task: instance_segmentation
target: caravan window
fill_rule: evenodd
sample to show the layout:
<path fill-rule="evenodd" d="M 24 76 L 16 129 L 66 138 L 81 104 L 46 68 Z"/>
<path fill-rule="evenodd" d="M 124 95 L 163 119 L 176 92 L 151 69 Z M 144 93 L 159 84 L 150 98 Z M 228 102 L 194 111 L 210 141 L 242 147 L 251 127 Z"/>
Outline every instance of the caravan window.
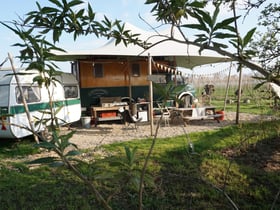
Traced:
<path fill-rule="evenodd" d="M 7 85 L 3 85 L 5 86 L 0 86 L 0 106 L 6 106 L 8 105 L 9 95 L 9 86 Z"/>
<path fill-rule="evenodd" d="M 40 88 L 37 86 L 22 86 L 23 94 L 27 103 L 38 102 L 41 100 Z M 23 102 L 22 99 L 18 85 L 15 90 L 17 103 L 19 103 L 19 104 Z"/>
<path fill-rule="evenodd" d="M 66 98 L 78 98 L 78 90 L 77 86 L 64 86 L 65 99 Z"/>

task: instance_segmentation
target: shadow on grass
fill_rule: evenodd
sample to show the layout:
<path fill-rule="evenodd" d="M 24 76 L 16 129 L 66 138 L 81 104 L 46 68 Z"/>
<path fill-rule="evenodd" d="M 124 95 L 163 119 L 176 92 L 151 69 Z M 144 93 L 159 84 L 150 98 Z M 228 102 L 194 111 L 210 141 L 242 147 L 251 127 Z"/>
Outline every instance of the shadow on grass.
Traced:
<path fill-rule="evenodd" d="M 241 209 L 269 209 L 274 205 L 274 209 L 280 209 L 280 201 L 276 199 L 280 184 L 279 168 L 280 160 L 280 138 L 274 138 L 277 133 L 277 127 L 274 129 L 272 124 L 268 122 L 257 124 L 248 124 L 240 126 L 227 127 L 214 131 L 201 133 L 191 134 L 190 139 L 194 142 L 195 154 L 190 155 L 185 148 L 178 147 L 168 151 L 158 160 L 162 165 L 160 173 L 165 198 L 179 208 L 189 207 L 186 209 L 232 209 L 229 199 L 227 199 L 224 193 L 229 196 L 236 205 Z M 270 136 L 270 138 L 263 139 L 264 136 Z"/>
<path fill-rule="evenodd" d="M 25 138 L 21 140 L 15 140 L 11 139 L 7 140 L 3 139 L 0 141 L 0 158 L 8 158 L 21 157 L 29 155 L 38 153 L 39 151 L 39 149 L 34 147 L 35 141 L 30 138 Z"/>

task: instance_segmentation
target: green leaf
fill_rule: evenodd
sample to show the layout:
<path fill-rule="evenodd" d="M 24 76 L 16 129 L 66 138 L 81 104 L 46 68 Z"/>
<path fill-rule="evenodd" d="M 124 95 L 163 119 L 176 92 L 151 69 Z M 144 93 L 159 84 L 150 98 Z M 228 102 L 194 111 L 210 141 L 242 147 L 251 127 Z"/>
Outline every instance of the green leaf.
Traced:
<path fill-rule="evenodd" d="M 57 6 L 58 7 L 63 8 L 63 5 L 59 2 L 61 1 L 55 0 L 48 0 Z"/>
<path fill-rule="evenodd" d="M 57 147 L 53 144 L 53 143 L 45 141 L 43 142 L 41 142 L 38 144 L 33 145 L 36 147 L 48 149 L 53 149 Z"/>
<path fill-rule="evenodd" d="M 42 13 L 46 14 L 51 13 L 55 13 L 59 12 L 59 10 L 53 7 L 43 7 L 41 11 Z"/>
<path fill-rule="evenodd" d="M 30 164 L 47 164 L 52 163 L 58 160 L 57 159 L 56 157 L 45 157 L 43 158 L 36 159 L 27 163 Z"/>
<path fill-rule="evenodd" d="M 65 156 L 76 156 L 82 154 L 78 151 L 76 150 L 72 150 L 68 152 Z"/>
<path fill-rule="evenodd" d="M 212 24 L 211 28 L 214 28 L 214 26 L 216 23 L 218 15 L 220 11 L 219 7 L 220 5 L 221 4 L 217 4 L 213 14 L 212 20 Z"/>
<path fill-rule="evenodd" d="M 200 8 L 204 8 L 206 4 L 206 1 L 196 1 L 189 3 L 189 6 L 192 7 Z"/>
<path fill-rule="evenodd" d="M 195 38 L 195 42 L 202 43 L 206 42 L 208 40 L 208 36 L 207 38 L 204 34 L 204 36 L 199 36 L 196 40 Z"/>
<path fill-rule="evenodd" d="M 204 26 L 200 24 L 185 24 L 180 27 L 182 27 L 194 29 L 196 29 L 208 32 L 208 29 Z"/>
<path fill-rule="evenodd" d="M 228 46 L 224 44 L 215 42 L 212 42 L 213 46 L 217 48 L 225 48 L 223 49 L 228 48 Z"/>
<path fill-rule="evenodd" d="M 215 31 L 219 29 L 229 29 L 228 26 L 241 16 L 237 16 L 239 17 L 234 18 L 236 17 L 232 17 L 224 20 L 216 24 L 216 26 L 214 28 Z M 234 30 L 235 32 L 235 27 Z"/>
<path fill-rule="evenodd" d="M 247 46 L 247 45 L 250 41 L 252 37 L 256 30 L 256 28 L 251 29 L 250 31 L 248 31 L 243 40 L 243 47 Z"/>
<path fill-rule="evenodd" d="M 234 34 L 226 33 L 216 32 L 214 33 L 213 34 L 213 38 L 223 39 L 228 38 L 234 38 L 237 36 Z"/>
<path fill-rule="evenodd" d="M 229 41 L 230 45 L 231 43 L 236 50 L 238 47 L 236 40 L 233 40 Z"/>
<path fill-rule="evenodd" d="M 202 22 L 207 23 L 207 25 L 211 28 L 213 28 L 214 23 L 209 13 L 210 12 L 205 12 L 201 10 L 197 10 L 197 14 L 198 12 L 202 17 L 203 22 L 202 20 Z M 200 22 L 201 24 L 201 21 L 199 21 Z"/>
<path fill-rule="evenodd" d="M 48 164 L 50 167 L 60 167 L 65 165 L 64 162 L 60 161 L 55 161 Z"/>
<path fill-rule="evenodd" d="M 74 1 L 70 1 L 68 4 L 69 7 L 72 7 L 80 5 L 84 3 L 84 1 L 78 0 L 72 0 Z"/>

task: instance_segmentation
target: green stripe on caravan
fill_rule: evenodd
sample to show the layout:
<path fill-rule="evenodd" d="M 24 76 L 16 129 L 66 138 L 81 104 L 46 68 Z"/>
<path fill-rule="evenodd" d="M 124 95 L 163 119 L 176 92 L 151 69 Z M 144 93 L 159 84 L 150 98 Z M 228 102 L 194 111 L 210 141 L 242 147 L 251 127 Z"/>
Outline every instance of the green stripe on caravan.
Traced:
<path fill-rule="evenodd" d="M 50 102 L 46 102 L 44 103 L 40 103 L 28 104 L 28 107 L 30 112 L 39 111 L 45 110 L 50 108 L 49 103 Z M 74 100 L 57 101 L 53 102 L 55 107 L 59 107 L 64 105 L 67 106 L 73 105 L 80 104 L 80 100 L 78 99 L 72 99 Z M 17 105 L 19 106 L 14 106 L 10 107 L 10 114 L 18 114 L 25 113 L 25 109 L 23 105 Z"/>

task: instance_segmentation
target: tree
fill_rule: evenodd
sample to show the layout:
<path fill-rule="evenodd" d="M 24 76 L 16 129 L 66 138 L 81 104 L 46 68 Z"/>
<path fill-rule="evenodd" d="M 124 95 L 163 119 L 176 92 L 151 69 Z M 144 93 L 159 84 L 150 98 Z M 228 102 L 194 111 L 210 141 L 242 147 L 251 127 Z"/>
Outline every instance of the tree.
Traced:
<path fill-rule="evenodd" d="M 242 18 L 235 13 L 237 12 L 236 5 L 237 1 L 233 0 L 221 1 L 222 0 L 210 1 L 182 1 L 160 0 L 147 0 L 145 4 L 150 4 L 154 5 L 152 11 L 157 18 L 157 20 L 167 24 L 171 24 L 173 27 L 177 27 L 185 38 L 185 43 L 188 45 L 194 45 L 200 47 L 200 50 L 209 49 L 217 52 L 222 55 L 227 56 L 247 67 L 258 72 L 265 77 L 269 77 L 270 73 L 265 68 L 250 61 L 250 59 L 256 55 L 256 51 L 248 48 L 249 42 L 251 41 L 256 29 L 251 28 L 243 38 L 239 35 L 237 20 Z M 218 17 L 221 5 L 223 6 L 227 6 L 229 11 L 233 11 L 232 15 L 228 18 L 218 22 Z M 249 11 L 258 8 L 269 0 L 257 0 L 255 1 L 248 1 L 245 8 Z M 197 37 L 192 41 L 183 30 L 190 29 L 200 31 L 194 35 Z M 213 14 L 210 14 L 207 10 L 206 5 L 212 2 L 215 8 Z M 271 81 L 280 84 L 278 77 L 272 77 Z M 186 24 L 192 17 L 196 22 L 193 24 Z M 233 46 L 237 52 L 235 52 L 228 50 L 229 46 Z M 171 36 L 169 38 L 174 40 L 175 38 Z"/>
<path fill-rule="evenodd" d="M 280 74 L 280 23 L 279 25 L 280 17 L 280 3 L 271 4 L 267 5 L 261 13 L 261 15 L 259 18 L 259 24 L 261 27 L 265 27 L 266 31 L 265 33 L 258 33 L 255 40 L 252 42 L 251 47 L 255 52 L 261 65 L 268 73 L 267 77 L 260 77 L 265 81 L 270 81 L 274 78 L 279 78 Z"/>

